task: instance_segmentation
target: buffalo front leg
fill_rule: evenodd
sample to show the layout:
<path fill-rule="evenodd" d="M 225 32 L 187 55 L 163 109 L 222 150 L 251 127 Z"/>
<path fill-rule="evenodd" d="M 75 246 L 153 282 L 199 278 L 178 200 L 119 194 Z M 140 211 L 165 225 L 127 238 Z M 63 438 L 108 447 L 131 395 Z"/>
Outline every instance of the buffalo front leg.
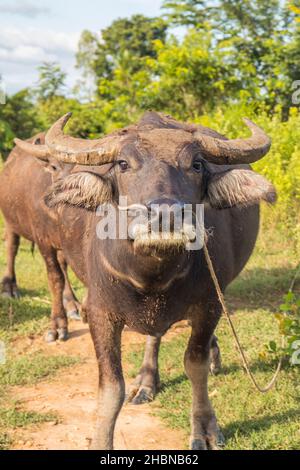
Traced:
<path fill-rule="evenodd" d="M 210 350 L 214 325 L 212 309 L 207 315 L 203 313 L 194 316 L 192 320 L 192 330 L 191 335 L 185 355 L 184 361 L 186 373 L 191 382 L 193 396 L 192 401 L 191 424 L 192 428 L 190 446 L 191 450 L 217 450 L 224 444 L 224 439 L 217 423 L 216 417 L 208 396 L 208 377 L 210 362 Z"/>
<path fill-rule="evenodd" d="M 113 450 L 113 445 L 114 431 L 117 418 L 125 398 L 125 385 L 122 371 L 121 360 L 121 335 L 124 325 L 115 321 L 109 319 L 108 315 L 102 312 L 97 309 L 89 308 L 88 315 L 90 329 L 95 349 L 99 370 L 99 387 L 97 409 L 97 416 L 95 432 L 91 447 L 94 450 Z"/>
<path fill-rule="evenodd" d="M 6 250 L 7 264 L 5 273 L 3 278 L 1 282 L 2 284 L 2 294 L 7 297 L 14 298 L 19 298 L 19 293 L 17 285 L 15 269 L 15 260 L 17 255 L 20 242 L 20 236 L 13 231 L 11 227 L 7 224 L 5 233 L 6 245 Z"/>
<path fill-rule="evenodd" d="M 53 342 L 58 339 L 63 341 L 68 338 L 68 322 L 63 303 L 63 296 L 65 280 L 58 259 L 56 250 L 51 247 L 43 247 L 39 246 L 42 255 L 46 264 L 48 279 L 48 283 L 52 298 L 51 321 L 51 325 L 50 329 L 47 333 L 45 339 L 48 342 Z"/>
<path fill-rule="evenodd" d="M 64 276 L 65 284 L 63 295 L 63 301 L 67 316 L 69 319 L 78 320 L 82 320 L 79 312 L 80 308 L 80 304 L 73 290 L 69 280 L 68 273 L 68 266 L 62 251 L 58 251 L 57 255 L 60 266 Z"/>
<path fill-rule="evenodd" d="M 134 404 L 141 404 L 147 402 L 152 401 L 158 390 L 160 385 L 160 381 L 158 365 L 158 361 L 159 349 L 161 341 L 161 336 L 147 336 L 146 344 L 143 362 L 140 370 L 134 382 L 130 386 L 128 392 L 128 401 Z"/>

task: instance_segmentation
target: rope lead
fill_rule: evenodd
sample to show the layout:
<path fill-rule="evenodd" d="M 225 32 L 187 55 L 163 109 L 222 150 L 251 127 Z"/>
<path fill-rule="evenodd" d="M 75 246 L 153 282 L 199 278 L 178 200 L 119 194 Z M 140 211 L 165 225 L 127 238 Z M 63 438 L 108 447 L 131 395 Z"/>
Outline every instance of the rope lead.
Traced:
<path fill-rule="evenodd" d="M 248 375 L 250 380 L 254 386 L 259 392 L 264 393 L 268 392 L 275 384 L 282 366 L 283 357 L 281 357 L 279 361 L 275 372 L 270 382 L 265 387 L 261 387 L 257 382 L 252 372 L 251 372 L 249 364 L 244 352 L 243 348 L 240 342 L 236 331 L 226 306 L 224 296 L 222 292 L 217 278 L 215 272 L 208 250 L 205 240 L 203 247 L 205 257 L 210 273 L 212 279 L 215 286 L 219 301 L 222 308 L 224 314 L 229 324 L 230 328 L 232 332 L 238 348 L 239 352 L 241 356 L 244 367 Z"/>

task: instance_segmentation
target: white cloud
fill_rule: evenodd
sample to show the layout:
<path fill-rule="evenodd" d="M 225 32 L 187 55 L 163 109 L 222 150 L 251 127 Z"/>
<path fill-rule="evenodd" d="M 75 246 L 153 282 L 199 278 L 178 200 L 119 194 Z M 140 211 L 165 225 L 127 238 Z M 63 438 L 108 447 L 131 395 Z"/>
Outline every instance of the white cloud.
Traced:
<path fill-rule="evenodd" d="M 22 45 L 17 47 L 10 51 L 9 49 L 0 48 L 0 61 L 14 62 L 21 63 L 38 64 L 42 62 L 48 61 L 56 61 L 57 57 L 53 54 L 48 53 L 39 47 L 29 46 L 24 46 Z"/>
<path fill-rule="evenodd" d="M 0 30 L 0 47 L 10 50 L 12 50 L 20 46 L 40 47 L 46 51 L 56 53 L 59 55 L 63 53 L 66 54 L 74 54 L 77 49 L 77 45 L 80 37 L 80 33 L 72 33 L 58 32 L 50 29 L 32 28 L 27 28 L 5 27 Z"/>
<path fill-rule="evenodd" d="M 37 2 L 34 2 L 26 0 L 16 0 L 18 1 L 7 3 L 9 2 L 0 3 L 0 13 L 2 13 L 14 15 L 18 15 L 30 18 L 33 18 L 43 14 L 49 14 L 50 10 L 49 8 L 38 5 Z"/>
<path fill-rule="evenodd" d="M 73 84 L 75 56 L 78 42 L 80 37 L 80 33 L 69 33 L 39 28 L 27 28 L 5 27 L 0 30 L 0 74 L 5 80 L 8 92 L 13 92 L 26 86 L 31 86 L 35 84 L 38 76 L 37 67 L 43 62 L 59 62 L 63 70 L 69 74 L 68 83 Z"/>

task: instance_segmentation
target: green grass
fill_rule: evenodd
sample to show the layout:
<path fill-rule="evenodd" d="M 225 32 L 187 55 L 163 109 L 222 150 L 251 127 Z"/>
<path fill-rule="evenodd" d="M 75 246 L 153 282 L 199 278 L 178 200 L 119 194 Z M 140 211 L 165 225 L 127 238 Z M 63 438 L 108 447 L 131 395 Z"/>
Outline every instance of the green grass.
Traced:
<path fill-rule="evenodd" d="M 66 356 L 63 355 L 53 356 L 38 353 L 36 354 L 26 355 L 8 360 L 5 365 L 0 365 L 0 385 L 30 385 L 35 383 L 38 381 L 54 375 L 61 367 L 67 367 L 75 364 L 79 362 L 79 358 Z"/>
<path fill-rule="evenodd" d="M 12 441 L 8 434 L 4 432 L 0 432 L 0 450 L 9 450 L 10 446 L 11 446 Z"/>
<path fill-rule="evenodd" d="M 0 408 L 0 426 L 8 428 L 15 428 L 27 426 L 31 424 L 39 424 L 45 422 L 55 421 L 57 418 L 55 414 L 51 413 L 47 413 L 43 414 L 32 411 L 24 411 L 18 409 L 18 404 L 14 404 L 9 409 Z"/>
<path fill-rule="evenodd" d="M 223 371 L 219 376 L 209 377 L 209 394 L 226 439 L 226 449 L 300 449 L 300 368 L 285 365 L 280 375 L 276 388 L 266 394 L 259 394 L 252 386 L 241 365 L 241 360 L 236 349 L 234 341 L 226 321 L 223 317 L 218 327 L 217 332 L 223 360 Z M 260 352 L 264 352 L 264 345 L 274 338 L 278 343 L 280 338 L 274 314 L 282 301 L 282 297 L 289 287 L 294 275 L 298 258 L 287 240 L 282 239 L 275 233 L 270 232 L 261 236 L 252 258 L 243 273 L 229 288 L 226 297 L 227 304 L 233 314 L 233 320 L 257 381 L 263 386 L 268 383 L 277 365 L 272 358 L 260 360 Z M 170 427 L 184 430 L 187 436 L 190 431 L 191 386 L 184 372 L 183 357 L 189 334 L 187 330 L 174 338 L 162 343 L 160 356 L 161 390 L 152 406 L 153 414 L 160 416 Z M 127 357 L 131 367 L 130 375 L 134 376 L 139 369 L 142 358 L 142 346 L 137 346 Z M 298 279 L 295 289 L 299 291 L 300 283 Z"/>

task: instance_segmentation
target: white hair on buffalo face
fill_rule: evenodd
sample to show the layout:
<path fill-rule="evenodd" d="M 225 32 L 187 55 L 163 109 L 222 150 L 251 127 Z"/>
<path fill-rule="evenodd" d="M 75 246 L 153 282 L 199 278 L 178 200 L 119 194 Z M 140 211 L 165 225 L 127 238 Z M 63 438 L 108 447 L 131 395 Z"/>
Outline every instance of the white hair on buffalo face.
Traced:
<path fill-rule="evenodd" d="M 88 172 L 78 172 L 80 173 L 72 174 L 53 183 L 44 199 L 47 206 L 52 208 L 64 204 L 85 208 L 91 210 L 95 210 L 99 205 L 109 201 L 112 199 L 112 187 L 110 182 L 100 177 Z"/>
<path fill-rule="evenodd" d="M 209 202 L 212 207 L 221 209 L 226 207 L 241 206 L 245 207 L 257 204 L 263 200 L 269 203 L 274 203 L 276 200 L 276 191 L 273 185 L 260 175 L 251 170 L 241 169 L 235 169 L 213 175 L 208 185 L 207 194 Z"/>

